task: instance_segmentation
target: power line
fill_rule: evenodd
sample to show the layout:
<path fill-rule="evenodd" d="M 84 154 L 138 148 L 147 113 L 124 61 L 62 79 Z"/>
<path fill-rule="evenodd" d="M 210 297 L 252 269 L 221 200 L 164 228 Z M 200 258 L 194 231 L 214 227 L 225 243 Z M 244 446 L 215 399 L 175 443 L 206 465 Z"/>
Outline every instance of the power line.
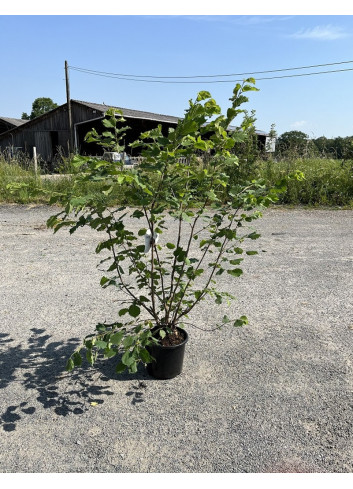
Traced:
<path fill-rule="evenodd" d="M 110 75 L 102 72 L 95 72 L 91 70 L 87 70 L 78 68 L 72 68 L 70 69 L 88 74 L 105 77 L 138 82 L 150 83 L 173 84 L 192 84 L 201 83 L 201 81 L 176 81 L 154 80 L 139 79 L 120 76 L 114 74 Z M 342 72 L 353 71 L 353 68 L 347 68 L 345 69 L 333 70 L 305 73 L 287 75 L 283 75 L 270 77 L 264 77 L 256 78 L 256 81 L 288 78 L 308 76 L 332 73 Z M 235 80 L 224 80 L 202 81 L 203 84 L 226 83 L 241 82 L 245 80 L 241 79 L 237 79 Z M 279 71 L 285 71 L 283 70 L 276 70 Z"/>
<path fill-rule="evenodd" d="M 223 77 L 251 75 L 289 71 L 299 70 L 319 67 L 339 65 L 353 63 L 353 61 L 340 61 L 342 62 L 329 63 L 296 67 L 271 70 L 227 74 L 211 75 L 176 76 L 163 76 L 141 75 L 136 75 L 117 73 L 105 72 L 72 66 L 69 67 L 70 69 L 81 72 L 98 76 L 122 79 L 130 81 L 136 81 L 154 83 L 198 83 L 198 81 L 163 81 L 169 79 L 177 80 L 182 79 L 193 79 L 197 78 L 201 79 L 208 78 L 218 78 Z M 346 68 L 348 69 L 334 70 L 330 70 L 318 72 L 313 72 L 301 74 L 284 75 L 280 76 L 256 78 L 260 80 L 282 78 L 287 78 L 301 76 L 307 76 L 328 73 L 347 71 L 352 71 L 352 69 Z M 203 80 L 204 83 L 227 83 L 243 81 L 244 80 L 225 80 L 205 81 Z M 157 77 L 160 80 L 156 80 Z"/>

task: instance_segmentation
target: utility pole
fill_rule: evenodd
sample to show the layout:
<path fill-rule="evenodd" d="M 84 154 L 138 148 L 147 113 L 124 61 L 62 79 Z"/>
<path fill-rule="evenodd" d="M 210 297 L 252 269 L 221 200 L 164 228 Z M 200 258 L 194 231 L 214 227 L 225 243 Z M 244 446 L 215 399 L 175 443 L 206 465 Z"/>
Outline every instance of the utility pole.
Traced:
<path fill-rule="evenodd" d="M 70 153 L 73 152 L 74 148 L 73 141 L 73 131 L 72 114 L 71 109 L 70 88 L 69 83 L 68 68 L 68 64 L 66 60 L 65 61 L 65 69 L 66 89 L 67 105 L 68 109 L 68 113 L 69 133 L 69 149 Z"/>

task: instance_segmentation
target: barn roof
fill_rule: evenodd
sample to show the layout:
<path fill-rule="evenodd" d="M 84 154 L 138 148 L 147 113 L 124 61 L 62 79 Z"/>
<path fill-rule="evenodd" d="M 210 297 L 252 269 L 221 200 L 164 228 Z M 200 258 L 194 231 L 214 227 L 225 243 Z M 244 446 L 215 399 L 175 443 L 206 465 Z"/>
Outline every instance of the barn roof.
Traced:
<path fill-rule="evenodd" d="M 177 124 L 181 118 L 175 116 L 165 115 L 149 112 L 130 109 L 113 106 L 112 105 L 100 104 L 75 100 L 71 101 L 81 104 L 105 114 L 108 109 L 112 108 L 121 110 L 124 117 L 153 120 L 159 122 L 173 123 Z M 256 129 L 255 131 L 257 135 L 262 136 L 267 136 L 269 133 L 262 131 Z M 236 130 L 238 127 L 230 125 L 228 128 L 230 130 Z"/>
<path fill-rule="evenodd" d="M 93 103 L 75 100 L 72 101 L 99 111 L 105 114 L 109 108 L 118 109 L 122 111 L 124 117 L 132 118 L 145 119 L 153 120 L 159 122 L 173 123 L 177 124 L 180 118 L 178 117 L 166 115 L 143 111 L 124 108 L 111 105 Z"/>
<path fill-rule="evenodd" d="M 23 124 L 29 121 L 21 119 L 5 117 L 0 116 L 0 121 L 4 121 L 4 122 L 12 125 L 17 127 L 18 126 Z"/>
<path fill-rule="evenodd" d="M 177 124 L 181 118 L 173 116 L 160 114 L 149 112 L 118 107 L 110 105 L 93 103 L 89 102 L 74 100 L 72 98 L 71 102 L 74 103 L 86 106 L 101 113 L 102 117 L 104 116 L 108 109 L 113 108 L 121 110 L 124 117 L 131 118 L 150 120 L 172 124 Z M 39 119 L 43 119 L 52 116 L 50 115 L 68 105 L 65 103 L 38 117 L 29 121 L 19 119 L 3 118 L 0 117 L 0 119 L 12 121 L 18 121 L 12 129 L 10 129 L 0 135 L 0 139 L 6 136 L 8 133 L 21 130 L 20 126 L 21 126 L 25 123 L 29 125 L 36 123 Z M 255 130 L 256 134 L 263 136 L 267 136 L 266 132 Z M 229 126 L 229 130 L 234 130 L 235 126 Z"/>

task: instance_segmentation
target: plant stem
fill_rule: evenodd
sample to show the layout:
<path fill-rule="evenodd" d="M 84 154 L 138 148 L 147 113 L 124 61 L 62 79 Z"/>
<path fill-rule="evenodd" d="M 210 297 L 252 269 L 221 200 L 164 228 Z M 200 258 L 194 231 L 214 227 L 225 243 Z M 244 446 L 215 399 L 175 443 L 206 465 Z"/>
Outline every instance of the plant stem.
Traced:
<path fill-rule="evenodd" d="M 229 239 L 225 236 L 221 247 L 220 248 L 217 258 L 212 268 L 210 276 L 200 295 L 191 306 L 189 306 L 186 310 L 181 312 L 177 318 L 176 316 L 176 322 L 178 322 L 180 318 L 188 314 L 195 306 L 197 304 L 202 300 L 205 295 L 209 285 L 211 281 L 217 267 L 219 260 L 223 254 L 223 251 L 225 246 Z M 227 229 L 230 229 L 234 221 L 237 211 L 233 214 L 233 215 L 229 225 L 228 224 Z M 237 228 L 239 224 L 238 222 L 236 228 Z"/>
<path fill-rule="evenodd" d="M 133 298 L 135 302 L 138 302 L 156 321 L 158 320 L 158 316 L 156 314 L 154 310 L 148 307 L 142 302 L 131 292 L 129 288 L 124 282 L 119 268 L 119 264 L 117 258 L 114 247 L 114 245 L 112 245 L 112 249 L 114 260 L 115 265 L 119 278 L 121 284 L 125 292 Z M 109 228 L 107 228 L 107 231 L 111 241 L 112 241 L 112 237 L 111 232 Z"/>

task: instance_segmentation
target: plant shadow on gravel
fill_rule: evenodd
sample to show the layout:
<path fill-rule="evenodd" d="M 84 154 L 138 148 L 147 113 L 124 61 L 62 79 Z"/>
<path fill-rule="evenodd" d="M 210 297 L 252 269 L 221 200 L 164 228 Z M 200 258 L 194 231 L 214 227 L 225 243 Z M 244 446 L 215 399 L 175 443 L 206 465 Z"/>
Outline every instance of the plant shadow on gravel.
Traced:
<path fill-rule="evenodd" d="M 3 430 L 9 432 L 16 429 L 16 425 L 24 415 L 30 415 L 35 413 L 36 407 L 30 403 L 35 398 L 46 409 L 52 409 L 59 416 L 66 416 L 71 414 L 80 415 L 89 409 L 90 403 L 103 404 L 102 396 L 113 395 L 106 383 L 110 379 L 96 368 L 80 369 L 73 373 L 66 373 L 65 368 L 67 359 L 79 342 L 77 338 L 70 339 L 66 342 L 50 341 L 51 336 L 46 333 L 46 329 L 32 328 L 30 337 L 27 341 L 27 345 L 13 345 L 13 340 L 8 333 L 0 333 L 0 389 L 4 389 L 14 382 L 18 383 L 27 390 L 32 392 L 28 397 L 18 404 L 9 405 L 4 412 L 0 412 L 0 425 Z M 106 381 L 104 386 L 100 381 Z"/>
<path fill-rule="evenodd" d="M 97 361 L 96 367 L 103 375 L 100 379 L 107 381 L 111 379 L 118 381 L 131 382 L 131 388 L 124 394 L 131 399 L 131 404 L 136 405 L 144 402 L 144 395 L 147 388 L 147 381 L 154 380 L 147 372 L 144 366 L 140 363 L 137 367 L 137 372 L 133 374 L 126 371 L 119 374 L 115 372 L 116 365 L 119 360 L 114 357 L 108 360 Z M 122 353 L 118 356 L 121 357 Z"/>

